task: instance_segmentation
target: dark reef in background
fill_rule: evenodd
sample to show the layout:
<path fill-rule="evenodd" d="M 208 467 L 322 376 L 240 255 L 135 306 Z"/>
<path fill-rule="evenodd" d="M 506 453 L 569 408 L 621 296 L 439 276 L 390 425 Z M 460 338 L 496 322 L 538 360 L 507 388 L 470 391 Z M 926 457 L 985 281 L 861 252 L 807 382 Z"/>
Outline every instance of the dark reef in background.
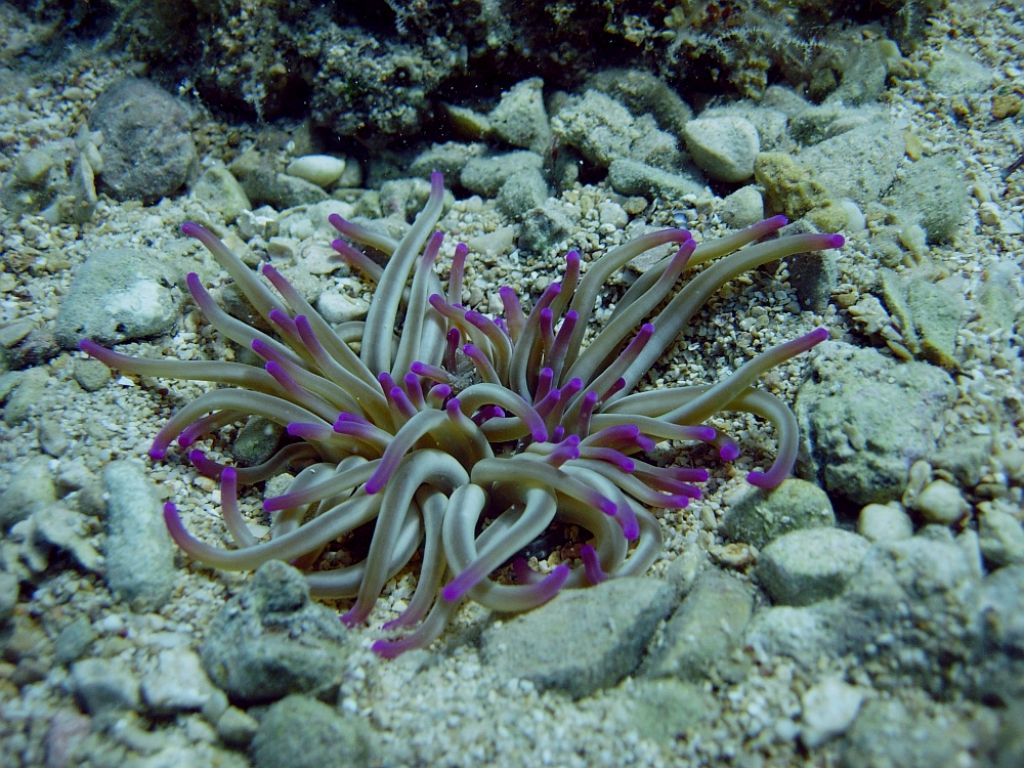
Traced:
<path fill-rule="evenodd" d="M 816 0 L 604 0 L 548 2 L 541 0 L 369 0 L 363 3 L 309 0 L 116 0 L 45 2 L 41 0 L 14 0 L 36 18 L 53 24 L 53 45 L 30 53 L 39 58 L 52 58 L 60 40 L 73 39 L 77 46 L 92 43 L 123 49 L 147 63 L 168 82 L 195 87 L 211 106 L 248 118 L 307 117 L 334 136 L 379 145 L 399 136 L 421 135 L 442 100 L 490 105 L 502 89 L 528 77 L 540 75 L 551 88 L 577 87 L 592 71 L 616 67 L 638 67 L 652 72 L 685 94 L 710 92 L 757 98 L 773 81 L 805 86 L 812 95 L 828 93 L 840 79 L 848 48 L 861 38 L 851 25 L 874 23 L 907 49 L 926 18 L 944 0 L 849 0 L 827 3 Z"/>

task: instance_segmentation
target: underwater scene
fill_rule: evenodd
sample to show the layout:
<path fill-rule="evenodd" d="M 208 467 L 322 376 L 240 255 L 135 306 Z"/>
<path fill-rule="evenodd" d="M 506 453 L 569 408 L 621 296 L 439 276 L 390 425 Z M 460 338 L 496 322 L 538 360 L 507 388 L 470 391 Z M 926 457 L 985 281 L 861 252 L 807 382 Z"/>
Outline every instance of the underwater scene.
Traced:
<path fill-rule="evenodd" d="M 364 0 L 9 0 L 0 7 L 0 765 L 11 768 L 633 766 L 1005 768 L 1024 765 L 1024 13 L 1020 2 L 928 0 Z"/>

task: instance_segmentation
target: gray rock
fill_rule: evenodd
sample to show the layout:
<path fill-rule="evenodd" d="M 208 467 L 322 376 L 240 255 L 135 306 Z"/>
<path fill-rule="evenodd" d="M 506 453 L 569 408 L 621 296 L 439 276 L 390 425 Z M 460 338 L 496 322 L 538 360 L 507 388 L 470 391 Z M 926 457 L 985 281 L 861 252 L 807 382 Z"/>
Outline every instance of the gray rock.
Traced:
<path fill-rule="evenodd" d="M 259 723 L 244 710 L 231 706 L 224 711 L 216 723 L 218 735 L 227 745 L 238 748 L 244 748 L 248 747 L 259 728 Z"/>
<path fill-rule="evenodd" d="M 658 128 L 654 119 L 649 114 L 634 118 L 623 104 L 593 89 L 589 89 L 581 96 L 570 96 L 552 119 L 552 128 L 556 137 L 563 143 L 578 149 L 587 160 L 600 167 L 608 167 L 615 159 L 627 159 L 665 169 L 676 167 L 679 161 L 679 151 L 674 137 Z"/>
<path fill-rule="evenodd" d="M 497 106 L 491 111 L 489 118 L 492 130 L 499 137 L 511 145 L 528 149 L 539 154 L 547 153 L 551 147 L 552 136 L 543 96 L 543 80 L 535 77 L 520 82 L 503 94 Z"/>
<path fill-rule="evenodd" d="M 254 416 L 249 419 L 239 431 L 237 437 L 231 447 L 232 457 L 239 466 L 247 467 L 259 464 L 269 459 L 276 451 L 285 433 L 285 428 L 278 424 L 260 416 Z"/>
<path fill-rule="evenodd" d="M 43 456 L 36 456 L 21 463 L 11 475 L 9 482 L 0 494 L 0 530 L 5 531 L 15 524 L 27 518 L 39 509 L 54 503 L 57 499 L 55 482 L 50 467 L 50 458 Z"/>
<path fill-rule="evenodd" d="M 180 274 L 179 268 L 153 254 L 128 248 L 94 251 L 76 271 L 68 295 L 61 304 L 55 326 L 56 339 L 65 348 L 73 348 L 83 336 L 101 343 L 109 343 L 155 336 L 172 328 L 178 315 L 180 296 L 174 286 Z"/>
<path fill-rule="evenodd" d="M 984 580 L 977 605 L 975 619 L 978 639 L 975 656 L 977 669 L 977 695 L 991 695 L 1006 701 L 1020 700 L 1024 695 L 1024 565 L 1012 565 L 1001 568 Z"/>
<path fill-rule="evenodd" d="M 137 709 L 139 702 L 139 685 L 132 673 L 118 662 L 113 660 L 97 658 L 89 658 L 76 662 L 71 669 L 71 684 L 76 697 L 87 712 L 93 715 L 114 711 Z"/>
<path fill-rule="evenodd" d="M 148 710 L 156 714 L 164 715 L 188 711 L 199 711 L 205 707 L 216 691 L 202 668 L 199 656 L 189 648 L 179 647 L 161 651 L 157 658 L 155 666 L 142 680 L 142 695 Z"/>
<path fill-rule="evenodd" d="M 859 504 L 882 503 L 899 498 L 905 489 L 910 464 L 934 451 L 943 413 L 956 399 L 956 387 L 948 375 L 940 369 L 921 362 L 898 363 L 873 349 L 860 349 L 838 342 L 823 345 L 812 353 L 812 379 L 801 387 L 795 408 L 801 432 L 801 474 L 819 477 L 827 491 Z"/>
<path fill-rule="evenodd" d="M 609 167 L 608 180 L 615 191 L 624 195 L 637 195 L 660 196 L 672 198 L 681 198 L 687 195 L 694 195 L 703 199 L 710 197 L 704 185 L 686 175 L 665 170 L 648 164 L 625 158 L 614 159 Z"/>
<path fill-rule="evenodd" d="M 754 185 L 747 185 L 726 196 L 723 200 L 723 206 L 721 210 L 722 219 L 730 226 L 737 228 L 743 228 L 764 219 L 764 202 L 760 190 Z"/>
<path fill-rule="evenodd" d="M 755 158 L 760 150 L 760 140 L 756 129 L 751 122 L 737 115 L 695 119 L 687 123 L 683 133 L 688 151 L 696 164 L 712 179 L 732 183 L 744 181 L 753 176 Z"/>
<path fill-rule="evenodd" d="M 32 368 L 18 376 L 14 387 L 6 402 L 3 413 L 4 422 L 12 426 L 23 423 L 35 413 L 39 411 L 41 404 L 45 403 L 44 392 L 50 377 L 47 368 L 41 366 Z"/>
<path fill-rule="evenodd" d="M 762 551 L 756 570 L 757 577 L 775 603 L 790 605 L 806 605 L 836 596 L 841 593 L 846 583 L 857 570 L 870 546 L 866 540 L 856 534 L 836 528 L 814 528 L 789 532 L 775 540 Z"/>
<path fill-rule="evenodd" d="M 203 664 L 211 680 L 235 702 L 247 704 L 275 701 L 291 693 L 307 692 L 327 696 L 338 689 L 350 649 L 350 637 L 333 611 L 310 600 L 308 583 L 300 572 L 281 561 L 270 561 L 261 566 L 243 591 L 231 599 L 212 622 L 200 652 Z"/>
<path fill-rule="evenodd" d="M 504 154 L 470 159 L 462 168 L 459 178 L 460 183 L 469 190 L 486 197 L 494 197 L 508 180 L 516 174 L 531 170 L 539 174 L 543 166 L 543 159 L 539 154 L 525 151 L 518 151 Z"/>
<path fill-rule="evenodd" d="M 35 543 L 70 555 L 81 568 L 94 573 L 101 573 L 103 569 L 103 558 L 85 534 L 87 523 L 84 515 L 70 508 L 64 502 L 60 501 L 42 506 L 33 512 L 34 534 Z"/>
<path fill-rule="evenodd" d="M 164 523 L 157 491 L 140 464 L 130 461 L 114 461 L 104 469 L 103 480 L 108 496 L 107 510 L 106 565 L 105 581 L 113 593 L 137 611 L 152 611 L 162 606 L 170 596 L 176 579 L 174 564 L 174 548 Z"/>
<path fill-rule="evenodd" d="M 972 94 L 979 95 L 987 90 L 994 75 L 993 70 L 980 61 L 977 57 L 957 46 L 948 45 L 942 47 L 926 74 L 925 79 L 929 86 L 944 94 Z"/>
<path fill-rule="evenodd" d="M 751 544 L 762 549 L 768 542 L 789 531 L 815 527 L 831 527 L 835 525 L 835 517 L 830 500 L 825 492 L 816 485 L 800 479 L 790 478 L 771 491 L 750 487 L 744 488 L 740 497 L 731 499 L 723 520 L 723 533 L 730 539 Z"/>
<path fill-rule="evenodd" d="M 634 114 L 651 113 L 661 128 L 677 136 L 681 136 L 685 125 L 692 117 L 692 110 L 672 87 L 648 71 L 641 69 L 608 69 L 595 74 L 588 82 L 589 86 L 610 96 L 623 104 Z"/>
<path fill-rule="evenodd" d="M 472 160 L 483 157 L 487 151 L 487 145 L 482 143 L 445 142 L 433 145 L 416 156 L 410 164 L 408 172 L 412 175 L 424 177 L 435 171 L 440 171 L 448 178 L 458 179 L 465 166 Z"/>
<path fill-rule="evenodd" d="M 909 220 L 920 224 L 924 229 L 931 244 L 948 242 L 967 215 L 969 208 L 969 197 L 963 169 L 955 157 L 948 155 L 935 155 L 910 164 L 892 188 L 892 207 L 904 212 Z"/>
<path fill-rule="evenodd" d="M 910 538 L 913 534 L 913 524 L 909 516 L 897 503 L 892 502 L 888 504 L 869 504 L 864 506 L 859 513 L 857 528 L 858 533 L 873 542 L 883 542 L 904 540 Z"/>
<path fill-rule="evenodd" d="M 1021 520 L 1008 511 L 990 504 L 981 506 L 978 516 L 978 528 L 980 548 L 985 560 L 997 566 L 1016 564 L 1024 564 L 1024 530 Z"/>
<path fill-rule="evenodd" d="M 226 223 L 233 223 L 243 211 L 252 210 L 252 205 L 242 186 L 226 167 L 219 165 L 206 169 L 193 186 L 191 195 L 209 210 L 217 211 Z"/>
<path fill-rule="evenodd" d="M 627 721 L 642 737 L 670 745 L 699 725 L 714 720 L 719 708 L 713 697 L 699 684 L 683 682 L 672 678 L 658 679 L 639 679 L 632 681 L 628 687 L 623 686 L 608 693 L 606 697 L 625 709 Z"/>
<path fill-rule="evenodd" d="M 329 199 L 328 194 L 319 186 L 303 179 L 260 166 L 238 180 L 253 206 L 268 205 L 280 210 L 296 207 L 302 205 L 312 205 Z"/>
<path fill-rule="evenodd" d="M 968 747 L 973 743 L 966 723 L 961 723 L 951 711 L 940 719 L 931 710 L 918 712 L 909 709 L 899 700 L 874 700 L 865 704 L 841 746 L 840 761 L 843 768 L 952 768 L 971 761 Z"/>
<path fill-rule="evenodd" d="M 606 581 L 592 588 L 563 592 L 544 606 L 488 629 L 483 636 L 483 658 L 499 678 L 519 678 L 528 680 L 541 689 L 556 689 L 578 698 L 612 685 L 635 670 L 658 623 L 671 608 L 675 592 L 667 583 L 649 578 L 621 578 Z"/>
<path fill-rule="evenodd" d="M 8 637 L 13 631 L 13 625 L 12 620 L 19 595 L 19 581 L 15 574 L 0 570 L 0 651 L 2 651 Z"/>
<path fill-rule="evenodd" d="M 560 202 L 550 199 L 540 207 L 532 210 L 524 217 L 518 246 L 529 253 L 543 253 L 560 244 L 574 231 L 575 221 L 564 209 Z"/>
<path fill-rule="evenodd" d="M 789 281 L 796 294 L 798 304 L 802 309 L 822 312 L 829 304 L 833 292 L 839 281 L 839 253 L 832 249 L 828 250 L 794 255 L 785 260 L 789 273 Z"/>
<path fill-rule="evenodd" d="M 262 719 L 252 743 L 252 755 L 255 768 L 279 768 L 284 765 L 293 768 L 359 768 L 372 764 L 374 752 L 371 732 L 364 720 L 341 714 L 319 700 L 302 695 L 291 695 L 269 707 Z"/>
<path fill-rule="evenodd" d="M 72 371 L 76 382 L 87 392 L 97 391 L 110 382 L 112 377 L 111 370 L 105 365 L 97 360 L 90 358 L 85 359 L 77 358 L 72 362 Z"/>
<path fill-rule="evenodd" d="M 755 613 L 746 632 L 745 644 L 753 648 L 759 653 L 771 656 L 786 656 L 809 668 L 814 668 L 820 658 L 840 656 L 845 649 L 841 636 L 833 629 L 830 612 L 821 609 L 827 604 L 820 603 L 809 606 L 790 606 L 786 605 L 763 607 Z"/>
<path fill-rule="evenodd" d="M 844 733 L 854 721 L 865 698 L 865 691 L 836 677 L 826 677 L 805 692 L 802 698 L 802 718 L 801 739 L 806 746 L 813 749 Z"/>
<path fill-rule="evenodd" d="M 699 576 L 691 591 L 668 620 L 659 643 L 651 649 L 642 669 L 644 674 L 653 677 L 672 676 L 691 681 L 724 679 L 732 681 L 742 679 L 745 664 L 734 657 L 734 651 L 739 648 L 744 632 L 753 612 L 753 591 L 749 585 L 728 574 L 715 570 L 707 570 Z"/>
<path fill-rule="evenodd" d="M 841 105 L 856 105 L 876 101 L 884 90 L 886 77 L 888 72 L 888 63 L 891 57 L 890 49 L 895 48 L 894 44 L 887 40 L 878 40 L 871 44 L 862 44 L 853 47 L 844 68 L 840 85 L 829 96 L 825 103 Z"/>
<path fill-rule="evenodd" d="M 501 188 L 497 201 L 498 208 L 512 219 L 518 219 L 528 211 L 542 205 L 549 195 L 547 185 L 539 170 L 524 170 L 512 175 Z"/>
<path fill-rule="evenodd" d="M 896 170 L 903 156 L 905 148 L 901 130 L 889 122 L 872 122 L 824 140 L 802 151 L 799 155 L 799 160 L 803 166 L 813 171 L 815 179 L 827 189 L 833 199 L 850 198 L 862 206 L 877 201 L 883 192 L 891 186 L 896 176 Z"/>
<path fill-rule="evenodd" d="M 61 629 L 55 639 L 54 648 L 55 660 L 61 664 L 68 664 L 80 658 L 85 654 L 96 639 L 96 635 L 92 623 L 86 616 L 80 616 Z"/>
<path fill-rule="evenodd" d="M 90 120 L 91 129 L 103 131 L 102 149 L 103 169 L 99 180 L 117 200 L 141 199 L 148 202 L 174 194 L 187 182 L 195 170 L 197 162 L 196 150 L 188 129 L 190 115 L 182 103 L 148 81 L 130 78 L 117 82 L 105 91 L 96 102 Z"/>

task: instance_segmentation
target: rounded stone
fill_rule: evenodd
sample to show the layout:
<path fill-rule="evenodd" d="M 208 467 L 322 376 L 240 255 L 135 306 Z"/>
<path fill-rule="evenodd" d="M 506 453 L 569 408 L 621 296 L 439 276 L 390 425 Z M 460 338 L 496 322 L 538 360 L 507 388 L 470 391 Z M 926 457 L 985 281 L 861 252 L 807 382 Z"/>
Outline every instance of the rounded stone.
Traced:
<path fill-rule="evenodd" d="M 849 579 L 857 570 L 870 545 L 866 539 L 854 533 L 834 528 L 814 528 L 790 532 L 772 542 L 763 551 L 756 570 L 757 577 L 775 603 L 787 605 L 807 605 L 840 595 Z"/>
<path fill-rule="evenodd" d="M 945 480 L 938 479 L 931 482 L 923 489 L 914 502 L 914 507 L 927 522 L 945 525 L 952 525 L 961 519 L 970 507 L 958 488 Z"/>
<path fill-rule="evenodd" d="M 913 534 L 913 524 L 910 518 L 900 506 L 892 504 L 880 504 L 875 503 L 864 506 L 861 510 L 858 518 L 857 527 L 858 533 L 871 541 L 896 541 L 910 538 Z"/>
<path fill-rule="evenodd" d="M 286 169 L 287 174 L 303 179 L 323 188 L 328 187 L 342 176 L 347 162 L 343 159 L 323 154 L 313 154 L 299 157 L 291 161 Z"/>

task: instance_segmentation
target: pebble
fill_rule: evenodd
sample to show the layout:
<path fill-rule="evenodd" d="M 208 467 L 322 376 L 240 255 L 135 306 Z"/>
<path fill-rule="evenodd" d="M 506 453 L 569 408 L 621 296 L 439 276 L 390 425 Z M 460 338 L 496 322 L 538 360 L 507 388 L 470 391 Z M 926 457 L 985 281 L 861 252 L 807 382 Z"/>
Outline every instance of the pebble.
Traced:
<path fill-rule="evenodd" d="M 286 173 L 317 185 L 322 188 L 328 188 L 341 177 L 345 169 L 346 161 L 343 159 L 323 154 L 312 154 L 296 158 L 289 163 L 286 169 Z"/>
<path fill-rule="evenodd" d="M 116 661 L 98 658 L 87 658 L 75 663 L 71 670 L 71 681 L 74 693 L 87 713 L 94 715 L 114 710 L 136 710 L 139 703 L 139 685 L 132 673 Z"/>
<path fill-rule="evenodd" d="M 818 485 L 796 478 L 789 478 L 770 492 L 750 487 L 744 488 L 737 497 L 728 500 L 728 505 L 723 521 L 723 532 L 731 540 L 746 542 L 760 548 L 781 535 L 793 530 L 817 527 L 831 527 L 835 525 L 835 515 L 828 495 Z"/>
<path fill-rule="evenodd" d="M 740 228 L 756 223 L 764 218 L 764 201 L 760 190 L 754 185 L 748 185 L 740 188 L 725 197 L 722 204 L 721 215 L 724 222 L 733 227 Z"/>
<path fill-rule="evenodd" d="M 940 479 L 929 482 L 917 496 L 914 502 L 914 507 L 927 522 L 945 525 L 951 525 L 957 522 L 969 511 L 970 507 L 958 488 L 945 480 Z"/>
<path fill-rule="evenodd" d="M 541 607 L 489 628 L 483 635 L 483 657 L 498 679 L 522 678 L 542 689 L 555 689 L 577 698 L 613 684 L 635 670 L 658 623 L 672 608 L 675 591 L 666 583 L 657 579 L 624 577 L 605 581 L 589 589 L 565 591 Z M 587 632 L 587 643 L 578 642 L 581 632 Z"/>
<path fill-rule="evenodd" d="M 189 648 L 179 647 L 161 651 L 157 658 L 155 669 L 144 677 L 142 683 L 142 694 L 148 708 L 155 713 L 161 715 L 172 714 L 176 712 L 202 710 L 213 693 L 213 686 L 203 669 L 198 654 Z"/>
<path fill-rule="evenodd" d="M 693 588 L 666 623 L 659 643 L 651 649 L 642 669 L 644 674 L 655 677 L 668 676 L 690 681 L 721 678 L 733 680 L 742 679 L 744 666 L 733 661 L 732 653 L 738 646 L 754 609 L 754 593 L 750 586 L 736 577 L 717 570 L 706 570 L 697 580 Z"/>
<path fill-rule="evenodd" d="M 16 523 L 28 518 L 34 511 L 55 503 L 57 497 L 56 488 L 50 465 L 50 458 L 43 456 L 36 456 L 21 463 L 11 475 L 11 479 L 0 494 L 0 529 L 5 531 Z"/>
<path fill-rule="evenodd" d="M 695 163 L 714 180 L 734 183 L 748 180 L 753 176 L 755 159 L 760 149 L 759 135 L 753 124 L 745 118 L 737 116 L 718 116 L 691 120 L 686 124 L 683 135 L 687 148 Z"/>
<path fill-rule="evenodd" d="M 23 423 L 33 414 L 37 412 L 39 407 L 45 400 L 44 393 L 49 379 L 49 375 L 45 367 L 33 367 L 26 371 L 17 379 L 17 383 L 7 400 L 3 413 L 3 419 L 8 425 L 13 426 Z"/>
<path fill-rule="evenodd" d="M 1012 514 L 989 503 L 984 505 L 979 511 L 978 524 L 979 546 L 986 561 L 998 566 L 1024 563 L 1024 529 L 1020 520 Z"/>
<path fill-rule="evenodd" d="M 61 501 L 38 508 L 31 517 L 35 525 L 34 539 L 58 550 L 70 554 L 82 569 L 95 573 L 103 573 L 103 557 L 84 534 L 86 523 L 85 517 L 77 511 L 70 508 Z"/>
<path fill-rule="evenodd" d="M 105 580 L 116 597 L 127 601 L 135 611 L 151 611 L 161 607 L 169 598 L 177 576 L 174 566 L 174 549 L 164 523 L 157 491 L 138 462 L 122 460 L 113 462 L 104 469 L 103 480 L 108 495 L 107 510 L 106 565 Z"/>
<path fill-rule="evenodd" d="M 252 743 L 252 755 L 255 768 L 279 768 L 284 765 L 293 768 L 360 768 L 371 765 L 373 752 L 370 729 L 366 722 L 353 716 L 344 716 L 323 702 L 304 695 L 291 695 L 269 707 L 263 717 Z"/>
<path fill-rule="evenodd" d="M 913 534 L 913 524 L 910 517 L 897 502 L 887 504 L 869 504 L 864 506 L 859 513 L 857 524 L 857 532 L 870 541 L 896 541 L 910 538 Z"/>
<path fill-rule="evenodd" d="M 775 603 L 798 606 L 811 604 L 840 594 L 849 578 L 855 573 L 870 546 L 867 540 L 856 534 L 836 528 L 812 528 L 788 533 L 775 540 L 763 550 L 756 571 L 758 578 Z"/>
<path fill-rule="evenodd" d="M 821 681 L 804 693 L 802 700 L 802 722 L 801 739 L 808 748 L 816 748 L 846 731 L 854 721 L 865 698 L 865 693 L 862 689 L 848 684 L 839 678 L 829 677 Z"/>
<path fill-rule="evenodd" d="M 212 681 L 237 703 L 270 703 L 292 692 L 311 692 L 325 697 L 335 694 L 341 683 L 347 659 L 352 649 L 351 637 L 332 610 L 310 600 L 307 581 L 299 571 L 280 561 L 269 561 L 260 567 L 242 591 L 230 600 L 212 621 L 200 651 L 203 666 Z"/>
<path fill-rule="evenodd" d="M 114 84 L 99 96 L 90 118 L 90 127 L 103 133 L 101 182 L 117 200 L 139 199 L 152 201 L 176 193 L 193 174 L 198 163 L 196 149 L 189 130 L 190 116 L 183 103 L 149 81 L 135 78 L 127 78 Z"/>
<path fill-rule="evenodd" d="M 226 709 L 216 723 L 217 734 L 227 745 L 237 748 L 244 748 L 248 747 L 257 731 L 259 726 L 258 722 L 244 710 L 231 706 Z"/>

